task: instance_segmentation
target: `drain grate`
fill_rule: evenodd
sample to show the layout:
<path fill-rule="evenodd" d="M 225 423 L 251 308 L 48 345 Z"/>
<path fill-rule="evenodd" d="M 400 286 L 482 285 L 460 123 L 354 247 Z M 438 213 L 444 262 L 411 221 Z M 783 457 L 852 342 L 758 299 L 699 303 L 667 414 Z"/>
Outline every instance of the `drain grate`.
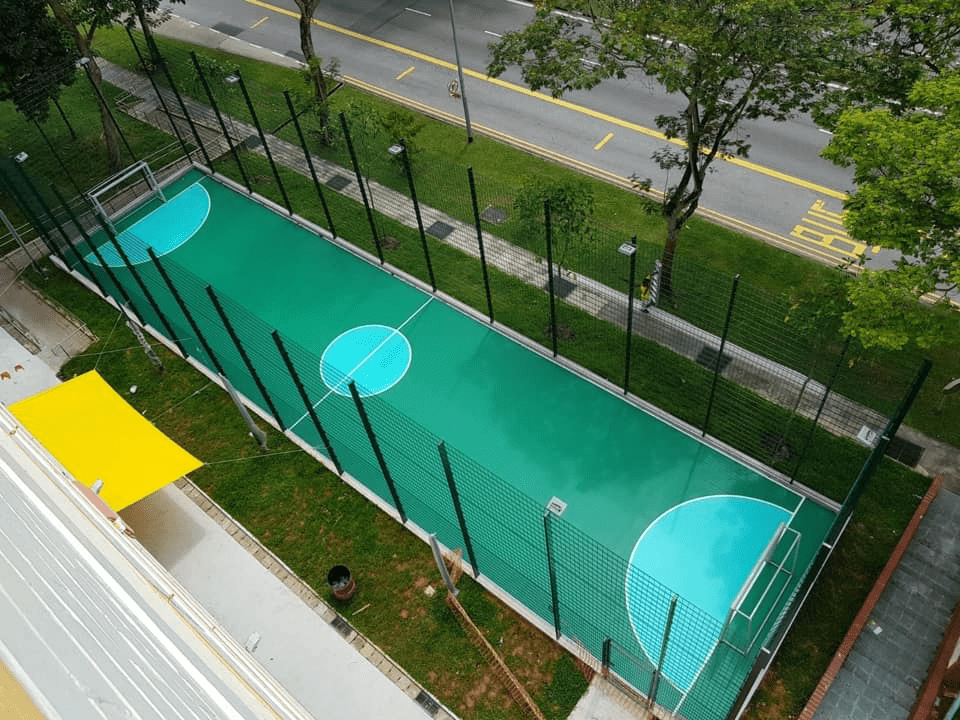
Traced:
<path fill-rule="evenodd" d="M 696 362 L 702 366 L 712 371 L 717 367 L 717 362 L 719 351 L 711 346 L 704 346 L 696 358 Z M 722 373 L 731 361 L 731 357 L 725 354 L 720 357 L 719 369 Z"/>
<path fill-rule="evenodd" d="M 507 218 L 507 213 L 503 209 L 497 208 L 489 204 L 480 214 L 481 219 L 489 223 L 496 225 L 502 224 Z"/>
<path fill-rule="evenodd" d="M 415 699 L 416 702 L 422 706 L 431 717 L 435 717 L 440 708 L 439 703 L 426 691 L 421 689 Z"/>
<path fill-rule="evenodd" d="M 553 285 L 556 296 L 565 299 L 577 288 L 577 284 L 561 277 L 555 277 Z M 549 291 L 549 285 L 548 283 L 543 286 L 544 290 Z"/>
<path fill-rule="evenodd" d="M 330 624 L 344 637 L 349 637 L 353 631 L 352 626 L 342 617 L 338 613 Z"/>
<path fill-rule="evenodd" d="M 911 468 L 915 468 L 919 461 L 923 452 L 923 448 L 916 444 L 902 439 L 898 437 L 894 437 L 889 443 L 886 449 L 885 454 L 891 458 Z"/>
<path fill-rule="evenodd" d="M 435 221 L 430 227 L 426 229 L 426 233 L 439 239 L 443 239 L 449 235 L 453 231 L 453 227 L 450 225 L 441 221 Z"/>
<path fill-rule="evenodd" d="M 244 28 L 220 22 L 212 26 L 212 29 L 227 35 L 235 37 L 244 32 Z"/>
<path fill-rule="evenodd" d="M 329 187 L 336 191 L 339 191 L 349 185 L 352 180 L 336 173 L 335 175 L 328 179 L 325 184 Z"/>

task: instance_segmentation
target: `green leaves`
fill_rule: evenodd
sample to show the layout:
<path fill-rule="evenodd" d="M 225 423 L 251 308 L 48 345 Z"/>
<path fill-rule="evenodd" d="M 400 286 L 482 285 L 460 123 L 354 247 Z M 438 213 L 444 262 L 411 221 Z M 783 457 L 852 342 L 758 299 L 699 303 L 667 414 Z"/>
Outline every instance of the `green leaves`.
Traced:
<path fill-rule="evenodd" d="M 61 88 L 74 82 L 77 53 L 55 20 L 48 14 L 46 4 L 41 0 L 0 0 L 0 100 L 12 100 L 18 111 L 30 120 L 44 120 L 48 114 L 49 102 L 59 97 Z"/>

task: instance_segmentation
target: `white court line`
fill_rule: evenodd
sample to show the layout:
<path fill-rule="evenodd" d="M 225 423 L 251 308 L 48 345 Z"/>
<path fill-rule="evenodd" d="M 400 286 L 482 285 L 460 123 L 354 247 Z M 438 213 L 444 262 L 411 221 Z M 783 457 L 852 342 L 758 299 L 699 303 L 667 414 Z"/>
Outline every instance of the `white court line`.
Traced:
<path fill-rule="evenodd" d="M 395 336 L 424 309 L 433 301 L 434 297 L 432 296 L 415 311 L 402 323 L 396 328 L 372 350 L 348 373 L 330 389 L 322 398 L 312 405 L 312 409 L 314 410 L 340 387 L 344 382 L 349 380 L 357 370 L 379 351 L 379 350 Z M 291 431 L 310 414 L 306 412 L 295 422 L 287 428 L 287 431 Z"/>
<path fill-rule="evenodd" d="M 419 10 L 413 8 L 405 7 L 404 9 L 409 12 L 417 14 L 428 17 L 432 17 L 430 13 Z"/>

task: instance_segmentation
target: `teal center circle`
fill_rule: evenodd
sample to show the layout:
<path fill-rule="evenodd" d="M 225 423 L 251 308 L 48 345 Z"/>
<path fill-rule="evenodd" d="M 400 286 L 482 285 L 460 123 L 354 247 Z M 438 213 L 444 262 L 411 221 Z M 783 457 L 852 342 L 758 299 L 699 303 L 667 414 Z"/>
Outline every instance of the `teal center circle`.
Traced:
<path fill-rule="evenodd" d="M 402 379 L 411 364 L 412 352 L 409 341 L 399 330 L 383 325 L 364 325 L 346 331 L 330 342 L 322 354 L 320 367 L 322 380 L 331 391 L 343 396 L 350 396 L 349 383 L 353 380 L 361 397 L 382 393 L 392 387 Z"/>
<path fill-rule="evenodd" d="M 759 499 L 741 496 L 718 495 L 698 498 L 673 507 L 650 524 L 635 544 L 628 566 L 626 581 L 626 606 L 635 637 L 653 663 L 658 662 L 672 594 L 679 597 L 669 637 L 663 675 L 681 691 L 689 690 L 720 637 L 730 607 L 780 523 L 790 523 L 791 513 L 781 507 Z"/>

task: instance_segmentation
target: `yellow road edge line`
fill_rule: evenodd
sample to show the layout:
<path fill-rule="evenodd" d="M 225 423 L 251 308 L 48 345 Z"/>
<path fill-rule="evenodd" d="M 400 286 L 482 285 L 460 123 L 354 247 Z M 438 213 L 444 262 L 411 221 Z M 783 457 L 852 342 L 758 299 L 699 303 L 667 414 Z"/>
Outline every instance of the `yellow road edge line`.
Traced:
<path fill-rule="evenodd" d="M 615 133 L 609 132 L 602 140 L 595 145 L 593 149 L 597 151 L 601 150 L 614 136 Z"/>
<path fill-rule="evenodd" d="M 597 111 L 496 78 L 492 78 L 475 70 L 464 68 L 463 73 L 475 79 L 588 116 L 643 135 L 684 147 L 686 143 L 675 138 L 671 139 L 661 132 Z M 724 155 L 717 158 L 722 161 L 835 199 L 846 200 L 847 194 L 737 157 Z M 312 18 L 312 23 L 324 29 L 396 52 L 451 71 L 458 70 L 455 64 L 403 47 Z M 262 0 L 244 0 L 249 4 L 299 19 L 300 13 L 275 6 Z"/>
<path fill-rule="evenodd" d="M 258 27 L 270 19 L 269 16 L 265 16 L 251 26 L 250 27 L 249 29 L 254 29 Z"/>
<path fill-rule="evenodd" d="M 399 81 L 403 79 L 415 70 L 415 66 L 411 66 L 409 67 L 398 75 L 394 78 Z"/>
<path fill-rule="evenodd" d="M 818 245 L 798 241 L 708 208 L 700 207 L 697 211 L 697 215 L 743 233 L 756 239 L 830 266 L 836 266 L 856 257 L 837 251 L 829 251 Z M 571 168 L 624 189 L 634 190 L 632 182 L 627 178 L 491 128 L 473 122 L 472 126 L 477 133 Z M 348 84 L 420 112 L 463 127 L 465 123 L 461 117 L 409 98 L 356 78 L 344 75 L 343 80 Z M 858 266 L 851 265 L 850 272 L 858 272 Z M 658 191 L 653 190 L 654 195 L 662 195 Z"/>

